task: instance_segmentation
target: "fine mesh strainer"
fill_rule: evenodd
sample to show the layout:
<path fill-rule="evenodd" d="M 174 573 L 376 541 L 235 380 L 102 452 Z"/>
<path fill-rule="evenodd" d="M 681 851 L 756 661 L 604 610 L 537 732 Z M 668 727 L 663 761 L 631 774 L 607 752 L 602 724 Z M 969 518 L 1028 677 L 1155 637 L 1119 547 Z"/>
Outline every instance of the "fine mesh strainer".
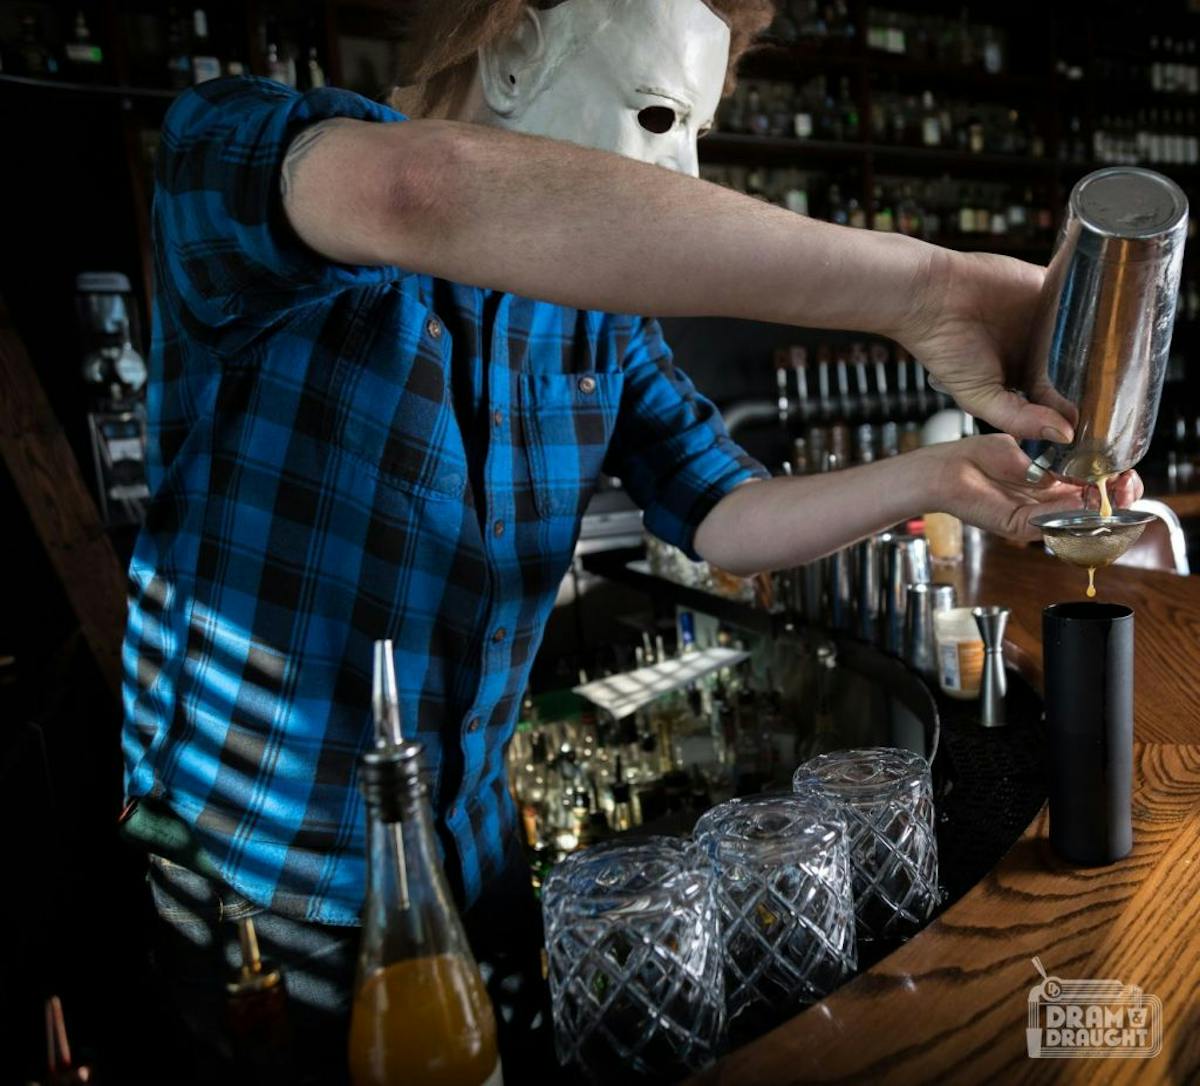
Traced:
<path fill-rule="evenodd" d="M 1083 568 L 1101 568 L 1112 564 L 1138 541 L 1148 524 L 1155 519 L 1154 514 L 1125 509 L 1115 510 L 1106 518 L 1095 511 L 1085 510 L 1069 513 L 1047 513 L 1032 518 L 1031 523 L 1042 532 L 1047 550 L 1065 562 Z"/>

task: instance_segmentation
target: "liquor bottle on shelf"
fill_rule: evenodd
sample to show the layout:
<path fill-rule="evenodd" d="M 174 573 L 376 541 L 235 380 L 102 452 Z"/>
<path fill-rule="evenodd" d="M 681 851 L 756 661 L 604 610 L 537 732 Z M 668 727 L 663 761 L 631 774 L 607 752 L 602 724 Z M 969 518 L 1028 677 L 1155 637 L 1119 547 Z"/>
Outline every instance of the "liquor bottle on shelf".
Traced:
<path fill-rule="evenodd" d="M 167 80 L 169 88 L 182 91 L 192 84 L 192 76 L 191 59 L 188 48 L 189 32 L 187 22 L 174 5 L 168 8 L 166 24 L 167 30 Z"/>
<path fill-rule="evenodd" d="M 965 68 L 972 68 L 977 63 L 977 56 L 973 32 L 968 20 L 968 9 L 964 6 L 961 13 L 961 18 L 957 31 L 956 43 L 958 51 L 958 63 Z"/>
<path fill-rule="evenodd" d="M 267 78 L 290 87 L 294 87 L 296 83 L 295 68 L 294 62 L 289 56 L 281 55 L 280 46 L 273 41 L 268 43 L 266 53 Z"/>
<path fill-rule="evenodd" d="M 1004 70 L 1004 45 L 1002 35 L 993 27 L 989 25 L 984 27 L 983 48 L 983 62 L 984 70 L 990 74 L 998 74 Z"/>
<path fill-rule="evenodd" d="M 245 63 L 241 58 L 241 52 L 234 43 L 231 42 L 228 53 L 228 58 L 225 65 L 225 75 L 232 77 L 239 77 L 247 74 L 247 67 Z"/>
<path fill-rule="evenodd" d="M 842 225 L 848 225 L 848 211 L 841 195 L 840 187 L 835 183 L 829 186 L 827 197 L 828 206 L 827 210 L 829 221 Z"/>
<path fill-rule="evenodd" d="M 798 91 L 794 104 L 792 123 L 792 134 L 799 139 L 807 139 L 813 137 L 815 132 L 814 105 L 810 91 L 810 85 L 807 84 Z"/>
<path fill-rule="evenodd" d="M 867 228 L 867 214 L 857 197 L 852 195 L 846 202 L 846 224 L 852 227 L 862 229 Z"/>
<path fill-rule="evenodd" d="M 799 37 L 799 29 L 787 5 L 779 4 L 776 9 L 774 17 L 770 25 L 763 35 L 761 40 L 785 44 L 791 44 L 797 41 Z"/>
<path fill-rule="evenodd" d="M 841 123 L 841 135 L 837 138 L 853 141 L 857 141 L 860 137 L 860 120 L 857 104 L 850 90 L 850 83 L 848 77 L 842 77 L 839 82 L 839 95 L 837 107 Z"/>
<path fill-rule="evenodd" d="M 764 107 L 761 92 L 757 86 L 752 85 L 747 88 L 746 99 L 745 123 L 747 132 L 756 135 L 764 136 L 769 132 L 770 120 Z"/>
<path fill-rule="evenodd" d="M 900 233 L 913 237 L 921 236 L 922 230 L 922 220 L 920 210 L 914 197 L 912 187 L 907 185 L 902 190 L 900 198 L 897 204 L 896 219 L 896 228 Z"/>
<path fill-rule="evenodd" d="M 624 832 L 634 827 L 633 799 L 631 786 L 625 775 L 620 754 L 616 759 L 616 775 L 611 787 L 613 810 L 611 822 L 613 830 L 617 832 Z"/>
<path fill-rule="evenodd" d="M 70 39 L 65 43 L 65 71 L 70 79 L 80 82 L 98 81 L 102 76 L 104 58 L 102 48 L 94 39 L 84 11 L 80 10 L 75 13 Z"/>
<path fill-rule="evenodd" d="M 939 110 L 935 106 L 932 91 L 926 90 L 922 97 L 922 144 L 927 147 L 940 147 L 942 142 L 941 118 Z"/>
<path fill-rule="evenodd" d="M 27 11 L 20 18 L 19 38 L 15 52 L 16 66 L 15 74 L 35 78 L 55 77 L 60 72 L 57 59 L 44 41 L 41 22 L 35 13 Z"/>
<path fill-rule="evenodd" d="M 360 758 L 360 781 L 367 807 L 367 885 L 349 1037 L 349 1064 L 353 1086 L 376 1086 L 437 1076 L 440 1081 L 496 1086 L 502 1081 L 492 1006 L 452 901 L 434 839 L 433 820 L 421 767 L 422 746 L 381 729 L 379 745 Z M 390 685 L 382 684 L 394 696 L 394 676 Z"/>
<path fill-rule="evenodd" d="M 872 210 L 872 225 L 875 230 L 885 232 L 893 232 L 895 228 L 895 214 L 890 200 L 882 185 L 877 184 L 873 189 Z"/>
<path fill-rule="evenodd" d="M 317 47 L 311 44 L 307 50 L 305 89 L 314 89 L 326 86 L 326 78 L 324 70 L 320 63 Z"/>
<path fill-rule="evenodd" d="M 808 182 L 806 176 L 796 171 L 787 174 L 783 193 L 782 204 L 789 210 L 802 215 L 808 215 L 810 206 L 807 186 Z"/>
<path fill-rule="evenodd" d="M 207 16 L 204 9 L 197 8 L 193 10 L 191 50 L 190 63 L 192 82 L 196 84 L 221 77 L 222 72 L 221 61 L 212 53 L 212 44 L 210 40 Z"/>

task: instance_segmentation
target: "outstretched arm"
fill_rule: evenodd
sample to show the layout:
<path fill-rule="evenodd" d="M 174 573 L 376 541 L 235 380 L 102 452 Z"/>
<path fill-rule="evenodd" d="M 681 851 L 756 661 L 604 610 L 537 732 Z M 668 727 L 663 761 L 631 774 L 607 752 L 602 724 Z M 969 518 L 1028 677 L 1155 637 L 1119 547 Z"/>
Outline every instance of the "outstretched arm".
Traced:
<path fill-rule="evenodd" d="M 576 307 L 654 315 L 720 315 L 823 328 L 844 328 L 893 337 L 914 352 L 969 411 L 1021 437 L 1069 436 L 1069 425 L 1054 410 L 1026 403 L 1006 388 L 1020 381 L 1004 374 L 1022 350 L 1043 270 L 1011 259 L 952 253 L 905 236 L 839 227 L 794 214 L 709 183 L 609 153 L 477 125 L 428 119 L 385 125 L 337 118 L 304 130 L 294 141 L 282 169 L 284 208 L 297 234 L 313 249 L 335 262 L 390 265 Z"/>
<path fill-rule="evenodd" d="M 932 511 L 952 512 L 967 522 L 1015 539 L 1032 540 L 1040 536 L 1028 521 L 1038 513 L 1077 510 L 1083 506 L 1083 488 L 1061 482 L 1030 484 L 1024 480 L 1029 460 L 1008 435 L 993 435 L 935 445 L 900 456 L 844 471 L 796 478 L 778 478 L 748 483 L 731 491 L 710 511 L 695 533 L 695 549 L 702 557 L 734 573 L 745 574 L 800 565 L 913 516 Z M 1119 478 L 1112 488 L 1114 505 L 1125 506 L 1141 496 L 1142 482 L 1132 471 Z"/>

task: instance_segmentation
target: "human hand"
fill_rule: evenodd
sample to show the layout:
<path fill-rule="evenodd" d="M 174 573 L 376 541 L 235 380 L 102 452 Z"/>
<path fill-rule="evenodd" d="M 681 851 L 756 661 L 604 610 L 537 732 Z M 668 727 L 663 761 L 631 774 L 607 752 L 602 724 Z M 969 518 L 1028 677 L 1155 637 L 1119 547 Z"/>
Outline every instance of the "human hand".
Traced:
<path fill-rule="evenodd" d="M 1030 461 L 1011 437 L 1000 434 L 969 438 L 926 447 L 911 455 L 928 461 L 929 509 L 950 513 L 971 524 L 1014 539 L 1030 541 L 1040 538 L 1040 532 L 1029 524 L 1032 517 L 1043 513 L 1077 511 L 1085 507 L 1089 487 L 1048 478 L 1038 484 L 1025 481 Z M 1125 507 L 1142 496 L 1143 487 L 1139 476 L 1130 470 L 1109 483 L 1110 498 L 1114 507 Z"/>
<path fill-rule="evenodd" d="M 908 320 L 896 337 L 929 371 L 936 386 L 951 395 L 965 411 L 1016 437 L 1069 443 L 1077 416 L 1074 406 L 1057 394 L 1044 372 L 1027 372 L 1026 358 L 1045 269 L 1005 256 L 983 253 L 960 253 L 932 246 L 924 279 Z"/>

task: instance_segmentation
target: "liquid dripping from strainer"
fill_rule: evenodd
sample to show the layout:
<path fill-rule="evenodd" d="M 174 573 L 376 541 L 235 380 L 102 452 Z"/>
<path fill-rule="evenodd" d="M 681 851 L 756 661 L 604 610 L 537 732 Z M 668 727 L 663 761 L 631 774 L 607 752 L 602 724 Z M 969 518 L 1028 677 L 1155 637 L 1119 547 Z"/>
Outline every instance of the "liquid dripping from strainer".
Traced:
<path fill-rule="evenodd" d="M 1112 509 L 1107 490 L 1107 476 L 1100 476 L 1097 483 L 1100 499 L 1100 516 L 1106 518 L 1112 516 Z M 1096 567 L 1092 566 L 1088 568 L 1088 584 L 1085 595 L 1090 599 L 1095 597 L 1097 592 L 1095 585 L 1095 573 Z"/>

